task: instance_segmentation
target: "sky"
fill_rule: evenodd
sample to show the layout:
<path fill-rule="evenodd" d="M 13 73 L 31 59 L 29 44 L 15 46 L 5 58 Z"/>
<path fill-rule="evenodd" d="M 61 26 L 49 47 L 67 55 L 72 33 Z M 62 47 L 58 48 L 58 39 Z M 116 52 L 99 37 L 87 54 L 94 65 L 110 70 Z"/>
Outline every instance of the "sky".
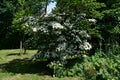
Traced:
<path fill-rule="evenodd" d="M 52 9 L 55 7 L 56 3 L 54 2 L 53 4 L 52 2 L 48 5 L 47 10 L 47 14 L 51 13 Z"/>

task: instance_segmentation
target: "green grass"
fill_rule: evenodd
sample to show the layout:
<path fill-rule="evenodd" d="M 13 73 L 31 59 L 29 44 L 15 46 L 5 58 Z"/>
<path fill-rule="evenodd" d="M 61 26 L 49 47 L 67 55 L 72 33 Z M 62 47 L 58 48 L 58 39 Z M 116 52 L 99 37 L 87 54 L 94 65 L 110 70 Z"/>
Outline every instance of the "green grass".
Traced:
<path fill-rule="evenodd" d="M 80 80 L 82 79 L 70 77 L 60 78 L 55 77 L 53 78 L 50 73 L 51 70 L 48 68 L 46 66 L 47 63 L 45 62 L 34 61 L 30 61 L 28 60 L 32 55 L 36 53 L 36 50 L 27 50 L 27 54 L 25 55 L 21 55 L 20 57 L 19 53 L 19 49 L 13 49 L 9 50 L 0 50 L 0 80 Z"/>

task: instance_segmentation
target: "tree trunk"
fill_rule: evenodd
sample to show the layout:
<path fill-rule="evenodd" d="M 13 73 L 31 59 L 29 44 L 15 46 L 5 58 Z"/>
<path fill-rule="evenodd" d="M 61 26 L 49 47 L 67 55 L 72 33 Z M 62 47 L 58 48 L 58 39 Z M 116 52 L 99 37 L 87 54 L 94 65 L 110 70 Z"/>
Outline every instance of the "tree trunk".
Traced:
<path fill-rule="evenodd" d="M 23 43 L 21 39 L 20 41 L 20 55 L 24 54 L 23 53 Z"/>
<path fill-rule="evenodd" d="M 46 0 L 45 9 L 45 14 L 47 14 L 47 10 L 48 0 Z"/>
<path fill-rule="evenodd" d="M 27 45 L 23 44 L 23 54 L 26 54 L 26 46 Z"/>

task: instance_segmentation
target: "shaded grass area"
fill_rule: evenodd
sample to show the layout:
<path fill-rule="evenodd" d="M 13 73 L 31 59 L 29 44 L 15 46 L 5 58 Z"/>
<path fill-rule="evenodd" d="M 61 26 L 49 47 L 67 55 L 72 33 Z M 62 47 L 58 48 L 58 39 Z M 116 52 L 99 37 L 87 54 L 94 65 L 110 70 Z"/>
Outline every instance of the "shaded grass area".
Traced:
<path fill-rule="evenodd" d="M 1 68 L 3 72 L 4 71 L 15 73 L 13 74 L 19 73 L 23 74 L 28 73 L 30 74 L 37 73 L 41 75 L 41 74 L 46 75 L 50 75 L 50 69 L 47 67 L 45 66 L 49 63 L 45 61 L 40 61 L 42 62 L 38 61 L 32 62 L 27 59 L 29 58 L 25 58 L 23 59 L 15 59 L 11 61 L 7 62 L 9 63 L 0 64 L 0 70 Z"/>
<path fill-rule="evenodd" d="M 20 56 L 19 53 L 19 49 L 13 49 L 11 50 L 0 50 L 0 80 L 70 80 L 68 79 L 73 80 L 81 80 L 78 78 L 71 78 L 73 77 L 69 78 L 71 77 L 67 78 L 69 77 L 61 78 L 54 78 L 52 77 L 52 73 L 53 71 L 47 67 L 45 66 L 50 62 L 44 61 L 30 61 L 27 59 L 31 58 L 29 57 L 36 53 L 36 50 L 27 50 L 27 54 L 25 55 Z"/>

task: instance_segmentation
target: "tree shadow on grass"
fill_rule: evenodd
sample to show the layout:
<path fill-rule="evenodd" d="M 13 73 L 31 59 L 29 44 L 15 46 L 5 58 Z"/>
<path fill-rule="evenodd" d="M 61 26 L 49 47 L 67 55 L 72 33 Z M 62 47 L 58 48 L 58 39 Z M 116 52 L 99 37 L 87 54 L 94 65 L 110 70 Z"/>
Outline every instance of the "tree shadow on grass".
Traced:
<path fill-rule="evenodd" d="M 52 70 L 46 66 L 49 62 L 45 61 L 30 61 L 26 58 L 24 59 L 15 59 L 9 62 L 4 64 L 0 64 L 0 69 L 4 72 L 5 71 L 15 73 L 19 73 L 23 74 L 27 73 L 32 74 L 36 73 L 42 75 L 52 75 Z"/>
<path fill-rule="evenodd" d="M 21 54 L 17 53 L 13 53 L 6 55 L 7 56 L 19 56 Z"/>

